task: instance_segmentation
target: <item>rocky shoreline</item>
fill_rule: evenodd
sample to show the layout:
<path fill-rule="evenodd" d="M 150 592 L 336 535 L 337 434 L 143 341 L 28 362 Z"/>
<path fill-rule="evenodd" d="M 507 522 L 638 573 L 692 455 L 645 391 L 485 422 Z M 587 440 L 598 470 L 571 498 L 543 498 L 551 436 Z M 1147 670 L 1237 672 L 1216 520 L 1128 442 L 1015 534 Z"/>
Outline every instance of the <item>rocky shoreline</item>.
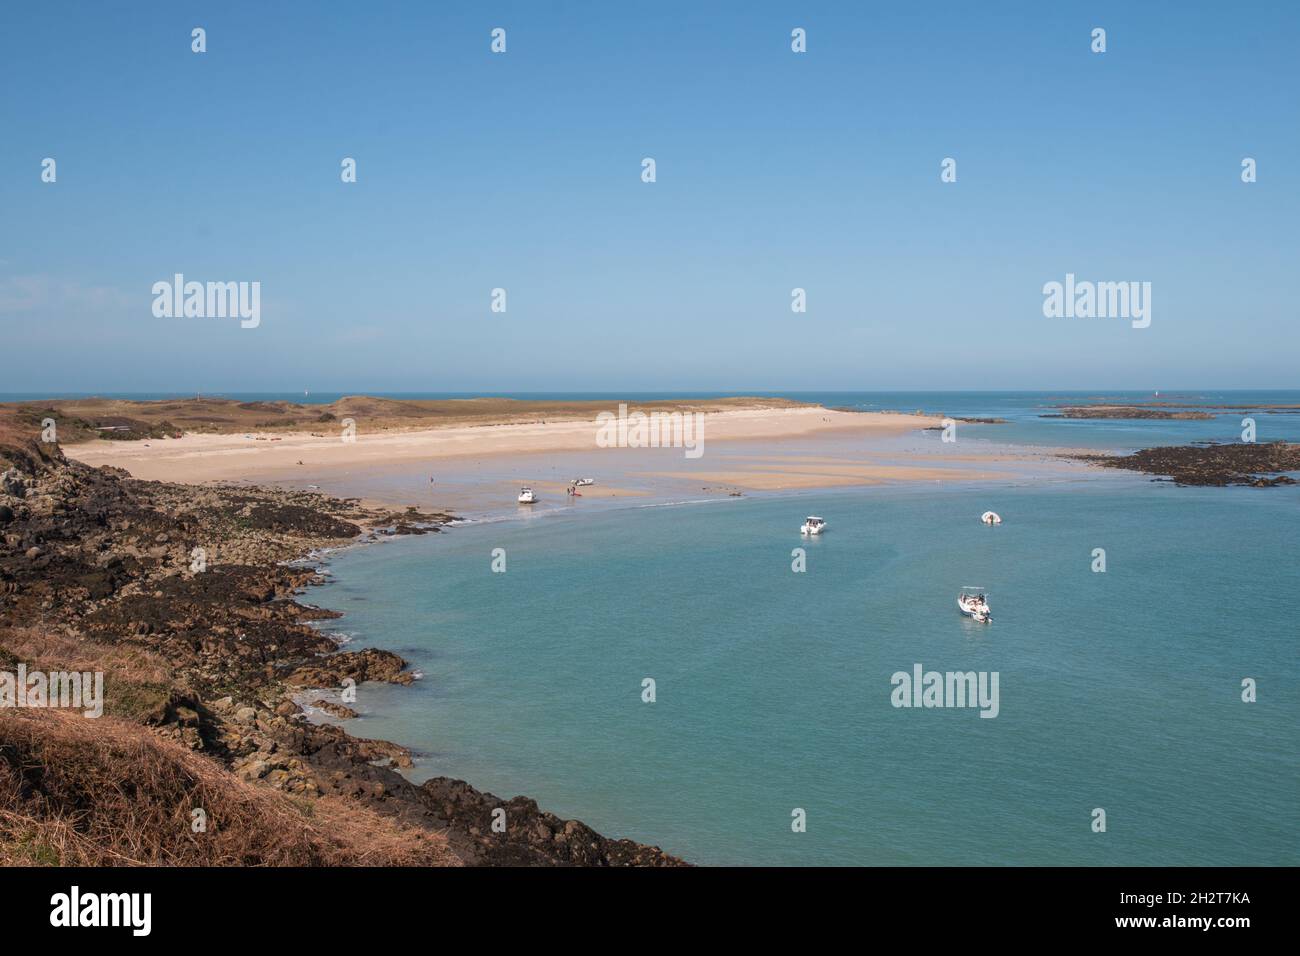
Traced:
<path fill-rule="evenodd" d="M 1135 471 L 1160 477 L 1154 480 L 1168 480 L 1182 486 L 1215 486 L 1244 485 L 1254 487 L 1272 487 L 1297 484 L 1296 480 L 1282 473 L 1300 471 L 1300 445 L 1280 441 L 1271 443 L 1204 444 L 1183 446 L 1166 446 L 1144 449 L 1126 456 L 1104 455 L 1073 455 L 1067 457 L 1105 467 Z"/>
<path fill-rule="evenodd" d="M 42 443 L 23 422 L 0 421 L 0 670 L 99 670 L 105 674 L 104 717 L 73 726 L 63 715 L 0 708 L 0 860 L 226 863 L 230 854 L 189 839 L 182 851 L 161 838 L 144 842 L 125 822 L 87 817 L 77 779 L 61 780 L 44 755 L 60 747 L 94 748 L 97 737 L 120 739 L 177 775 L 201 776 L 237 804 L 270 799 L 263 816 L 289 815 L 272 830 L 307 833 L 291 853 L 279 851 L 273 831 L 258 852 L 240 850 L 239 863 L 366 862 L 436 865 L 683 865 L 656 847 L 604 837 L 579 822 L 559 819 L 524 797 L 502 800 L 460 781 L 437 777 L 417 786 L 396 771 L 412 764 L 408 750 L 390 742 L 353 737 L 336 725 L 309 722 L 297 700 L 343 684 L 344 679 L 405 684 L 415 679 L 400 656 L 383 650 L 343 651 L 310 624 L 339 614 L 298 603 L 303 590 L 324 580 L 303 558 L 315 551 L 401 534 L 439 533 L 449 514 L 369 510 L 358 501 L 294 491 L 236 486 L 191 486 L 138 481 L 118 469 L 90 467 L 65 459 L 57 444 Z M 190 813 L 183 807 L 141 805 L 150 798 L 139 792 L 120 811 L 155 820 Z M 321 698 L 319 706 L 339 717 L 351 716 L 347 707 Z M 160 801 L 189 799 L 180 790 Z"/>

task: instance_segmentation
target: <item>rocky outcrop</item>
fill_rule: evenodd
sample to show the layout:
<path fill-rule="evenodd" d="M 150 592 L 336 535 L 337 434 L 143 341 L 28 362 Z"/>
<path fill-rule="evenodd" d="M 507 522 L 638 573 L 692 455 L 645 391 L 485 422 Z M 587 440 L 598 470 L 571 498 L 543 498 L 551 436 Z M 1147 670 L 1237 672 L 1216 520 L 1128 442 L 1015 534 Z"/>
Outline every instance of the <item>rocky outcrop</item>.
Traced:
<path fill-rule="evenodd" d="M 318 699 L 312 702 L 312 706 L 325 712 L 339 719 L 353 719 L 359 716 L 357 711 L 345 705 L 323 699 Z"/>
<path fill-rule="evenodd" d="M 420 785 L 420 798 L 449 832 L 454 844 L 468 854 L 467 862 L 484 865 L 661 866 L 681 866 L 685 863 L 655 847 L 624 840 L 610 840 L 579 821 L 562 819 L 539 808 L 536 802 L 523 796 L 504 800 L 459 780 L 438 776 Z"/>
<path fill-rule="evenodd" d="M 995 417 L 957 417 L 951 420 L 959 423 L 976 424 L 1007 424 L 1008 420 Z M 946 427 L 942 424 L 925 427 L 922 431 L 943 431 Z"/>
<path fill-rule="evenodd" d="M 1068 456 L 1105 467 L 1129 470 L 1166 477 L 1179 485 L 1210 486 L 1246 485 L 1256 487 L 1270 487 L 1297 483 L 1290 476 L 1280 473 L 1300 471 L 1300 445 L 1283 442 L 1267 443 L 1213 444 L 1182 446 L 1168 446 L 1145 449 L 1126 456 L 1096 455 Z"/>
<path fill-rule="evenodd" d="M 1217 416 L 1209 412 L 1192 410 L 1171 411 L 1144 406 L 1116 406 L 1097 405 L 1093 406 L 1064 406 L 1059 413 L 1045 414 L 1038 416 L 1044 418 L 1085 419 L 1184 420 L 1211 420 Z"/>
<path fill-rule="evenodd" d="M 358 651 L 335 653 L 319 661 L 296 669 L 284 679 L 290 686 L 319 688 L 343 686 L 343 681 L 349 679 L 357 683 L 368 681 L 379 681 L 407 686 L 416 679 L 414 673 L 403 670 L 407 665 L 406 661 L 392 652 L 372 648 Z"/>

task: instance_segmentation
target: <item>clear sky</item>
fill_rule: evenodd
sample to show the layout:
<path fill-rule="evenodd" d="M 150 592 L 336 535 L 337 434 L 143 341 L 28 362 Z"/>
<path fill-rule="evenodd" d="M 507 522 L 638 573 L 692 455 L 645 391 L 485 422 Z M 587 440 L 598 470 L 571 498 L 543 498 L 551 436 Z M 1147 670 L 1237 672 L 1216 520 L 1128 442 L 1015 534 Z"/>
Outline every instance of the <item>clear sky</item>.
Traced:
<path fill-rule="evenodd" d="M 0 5 L 0 391 L 389 391 L 1280 387 L 1297 386 L 1300 256 L 1300 3 L 590 2 L 44 2 Z M 1152 282 L 1152 323 L 1043 317 L 1043 285 L 1069 273 L 1091 280 Z M 179 272 L 194 280 L 261 282 L 261 326 L 220 319 L 155 318 L 151 286 Z M 808 312 L 791 313 L 791 288 L 807 289 Z M 356 158 L 358 183 L 340 182 L 342 158 Z M 489 311 L 492 288 L 507 289 L 507 313 Z M 806 28 L 808 53 L 790 51 L 792 28 Z M 190 52 L 193 27 L 207 29 L 207 53 Z M 1258 161 L 1258 182 L 1241 182 L 1242 157 Z M 489 51 L 492 28 L 506 29 L 507 53 Z M 944 157 L 957 159 L 957 183 L 939 181 Z M 1107 52 L 1090 52 L 1092 28 L 1107 29 Z M 641 182 L 642 158 L 657 160 L 657 183 Z M 57 183 L 41 182 L 43 158 L 57 160 Z"/>

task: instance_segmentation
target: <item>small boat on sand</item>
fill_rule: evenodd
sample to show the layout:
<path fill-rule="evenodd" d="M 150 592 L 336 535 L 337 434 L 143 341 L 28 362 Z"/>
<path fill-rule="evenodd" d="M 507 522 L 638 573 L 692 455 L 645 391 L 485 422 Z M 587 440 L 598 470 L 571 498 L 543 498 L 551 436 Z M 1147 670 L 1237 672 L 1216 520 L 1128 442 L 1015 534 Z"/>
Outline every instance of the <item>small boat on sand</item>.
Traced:
<path fill-rule="evenodd" d="M 979 623 L 991 623 L 991 611 L 988 605 L 985 590 L 981 587 L 968 587 L 961 588 L 957 597 L 957 605 L 960 611 Z"/>
<path fill-rule="evenodd" d="M 822 518 L 817 516 L 808 516 L 801 528 L 801 534 L 808 535 L 819 535 L 825 530 L 827 522 Z"/>
<path fill-rule="evenodd" d="M 571 483 L 574 487 L 581 487 L 594 485 L 594 479 L 590 478 L 574 478 Z"/>

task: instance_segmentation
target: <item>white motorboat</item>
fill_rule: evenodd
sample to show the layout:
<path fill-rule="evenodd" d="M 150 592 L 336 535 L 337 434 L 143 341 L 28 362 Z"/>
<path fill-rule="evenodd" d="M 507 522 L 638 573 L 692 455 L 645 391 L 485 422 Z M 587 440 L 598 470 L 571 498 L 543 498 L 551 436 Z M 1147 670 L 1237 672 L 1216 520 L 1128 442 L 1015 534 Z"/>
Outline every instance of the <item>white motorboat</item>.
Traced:
<path fill-rule="evenodd" d="M 518 497 L 518 502 L 522 504 L 529 504 L 536 503 L 537 498 L 531 487 L 522 487 Z"/>
<path fill-rule="evenodd" d="M 982 522 L 988 525 L 993 525 L 1000 524 L 1002 521 L 1001 517 L 995 512 L 990 510 L 983 513 L 981 517 Z"/>
<path fill-rule="evenodd" d="M 807 535 L 819 535 L 826 529 L 826 522 L 823 518 L 815 516 L 808 516 L 800 529 L 802 534 Z"/>
<path fill-rule="evenodd" d="M 590 478 L 576 478 L 571 481 L 572 486 L 577 487 L 589 486 L 594 485 L 594 479 Z"/>
<path fill-rule="evenodd" d="M 987 595 L 982 587 L 962 587 L 957 597 L 957 605 L 960 611 L 980 623 L 991 623 L 991 612 L 987 600 Z"/>

